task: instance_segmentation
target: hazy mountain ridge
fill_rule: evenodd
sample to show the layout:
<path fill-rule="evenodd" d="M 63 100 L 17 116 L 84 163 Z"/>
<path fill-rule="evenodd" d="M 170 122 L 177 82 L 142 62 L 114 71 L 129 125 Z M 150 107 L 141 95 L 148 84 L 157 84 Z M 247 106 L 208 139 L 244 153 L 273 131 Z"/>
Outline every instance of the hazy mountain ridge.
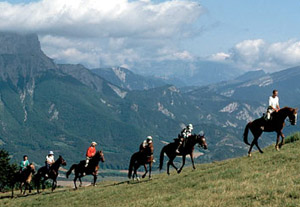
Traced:
<path fill-rule="evenodd" d="M 145 90 L 162 86 L 167 84 L 162 80 L 157 78 L 151 77 L 146 77 L 136 74 L 129 70 L 125 68 L 119 67 L 115 67 L 111 68 L 106 68 L 92 69 L 91 71 L 96 74 L 117 86 L 127 90 Z"/>

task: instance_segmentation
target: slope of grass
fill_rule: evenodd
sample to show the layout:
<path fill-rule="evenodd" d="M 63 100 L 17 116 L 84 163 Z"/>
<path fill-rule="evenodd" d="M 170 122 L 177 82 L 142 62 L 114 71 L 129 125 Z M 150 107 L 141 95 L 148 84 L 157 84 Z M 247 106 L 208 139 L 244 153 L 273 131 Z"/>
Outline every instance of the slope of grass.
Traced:
<path fill-rule="evenodd" d="M 208 164 L 204 164 L 196 165 L 197 169 L 193 171 L 190 167 L 184 168 L 182 173 L 178 175 L 173 170 L 171 175 L 167 176 L 165 173 L 154 176 L 153 180 L 144 179 L 140 182 L 125 182 L 121 183 L 113 182 L 107 182 L 99 183 L 97 187 L 90 187 L 82 188 L 76 191 L 67 188 L 63 189 L 59 189 L 53 193 L 46 193 L 39 195 L 33 195 L 11 199 L 6 198 L 0 200 L 0 206 L 99 206 L 126 206 L 130 207 L 137 206 L 203 206 L 207 207 L 212 206 L 270 206 L 275 207 L 300 206 L 300 142 L 298 141 L 284 145 L 280 152 L 275 151 L 274 146 L 267 147 L 264 154 L 254 153 L 252 157 L 244 157 Z"/>

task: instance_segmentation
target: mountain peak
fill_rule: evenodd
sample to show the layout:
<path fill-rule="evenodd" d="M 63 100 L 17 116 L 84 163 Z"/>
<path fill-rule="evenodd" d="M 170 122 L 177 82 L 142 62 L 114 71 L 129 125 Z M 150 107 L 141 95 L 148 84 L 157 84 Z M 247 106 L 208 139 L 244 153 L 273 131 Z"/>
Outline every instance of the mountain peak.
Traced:
<path fill-rule="evenodd" d="M 42 52 L 41 48 L 40 43 L 36 34 L 21 34 L 5 32 L 0 32 L 0 78 L 5 81 L 10 80 L 15 86 L 20 85 L 24 85 L 27 81 L 32 79 L 40 72 L 45 71 L 49 69 L 55 69 L 57 68 L 54 62 Z M 23 83 L 19 82 L 21 79 Z"/>
<path fill-rule="evenodd" d="M 41 52 L 40 41 L 39 43 L 38 36 L 35 34 L 21 34 L 4 32 L 0 32 L 0 55 L 5 54 L 24 54 Z"/>

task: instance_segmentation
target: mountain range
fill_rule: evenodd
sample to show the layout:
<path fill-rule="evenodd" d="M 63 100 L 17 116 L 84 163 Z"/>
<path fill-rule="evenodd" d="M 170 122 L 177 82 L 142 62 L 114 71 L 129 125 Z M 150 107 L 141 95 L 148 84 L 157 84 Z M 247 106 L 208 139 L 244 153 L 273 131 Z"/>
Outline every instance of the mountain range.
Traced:
<path fill-rule="evenodd" d="M 195 127 L 194 132 L 198 133 L 202 130 L 206 133 L 209 150 L 205 152 L 200 150 L 205 154 L 196 159 L 206 162 L 234 157 L 244 154 L 248 147 L 242 142 L 242 132 L 246 123 L 261 116 L 266 107 L 265 103 L 273 88 L 279 89 L 281 103 L 295 107 L 300 105 L 297 100 L 300 86 L 299 80 L 300 72 L 300 66 L 275 73 L 269 74 L 259 71 L 230 80 L 204 86 L 197 86 L 186 90 L 166 83 L 160 79 L 141 76 L 121 67 L 90 70 L 81 65 L 63 64 L 57 64 L 42 52 L 38 38 L 35 34 L 22 34 L 0 33 L 0 147 L 8 150 L 15 160 L 20 160 L 24 154 L 28 154 L 30 160 L 42 165 L 44 158 L 49 150 L 53 150 L 56 156 L 60 153 L 70 164 L 85 158 L 85 151 L 92 141 L 99 142 L 97 148 L 103 150 L 107 161 L 102 167 L 106 169 L 126 169 L 131 154 L 138 150 L 139 145 L 148 134 L 154 137 L 155 157 L 159 154 L 161 147 L 167 142 L 171 142 L 186 124 L 193 123 Z M 270 134 L 261 139 L 262 145 L 267 145 L 276 139 Z M 296 128 L 287 128 L 287 132 L 293 132 Z"/>

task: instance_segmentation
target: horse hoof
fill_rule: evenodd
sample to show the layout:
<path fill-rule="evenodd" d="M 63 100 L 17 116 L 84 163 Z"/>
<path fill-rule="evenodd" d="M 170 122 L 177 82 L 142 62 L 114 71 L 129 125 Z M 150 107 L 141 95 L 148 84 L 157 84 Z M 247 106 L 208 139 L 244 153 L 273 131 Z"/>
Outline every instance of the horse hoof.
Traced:
<path fill-rule="evenodd" d="M 251 157 L 253 155 L 250 153 L 248 153 L 248 157 Z"/>
<path fill-rule="evenodd" d="M 280 151 L 279 146 L 275 146 L 276 151 Z"/>

